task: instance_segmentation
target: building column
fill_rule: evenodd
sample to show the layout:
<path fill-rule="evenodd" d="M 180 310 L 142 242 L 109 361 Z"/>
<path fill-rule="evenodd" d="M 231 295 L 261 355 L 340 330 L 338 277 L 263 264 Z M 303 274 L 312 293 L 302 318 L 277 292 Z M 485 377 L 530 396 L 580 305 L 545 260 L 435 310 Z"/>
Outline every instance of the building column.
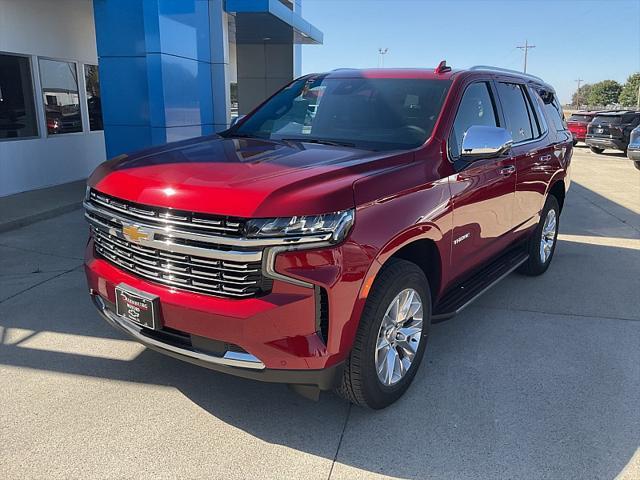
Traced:
<path fill-rule="evenodd" d="M 247 114 L 268 97 L 291 81 L 294 76 L 294 53 L 293 42 L 287 43 L 271 43 L 268 39 L 259 44 L 237 44 L 238 95 L 239 115 Z"/>
<path fill-rule="evenodd" d="M 228 122 L 226 67 L 228 62 L 228 46 L 221 0 L 93 0 L 101 87 L 106 149 L 108 157 L 145 147 L 207 134 L 214 132 L 216 123 L 220 124 Z"/>

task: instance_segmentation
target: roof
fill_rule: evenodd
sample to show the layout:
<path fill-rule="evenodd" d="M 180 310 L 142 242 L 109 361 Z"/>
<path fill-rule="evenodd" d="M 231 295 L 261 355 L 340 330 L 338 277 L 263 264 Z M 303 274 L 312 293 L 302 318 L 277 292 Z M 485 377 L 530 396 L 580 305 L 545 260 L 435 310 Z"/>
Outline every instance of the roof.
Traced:
<path fill-rule="evenodd" d="M 599 116 L 617 116 L 627 114 L 640 114 L 640 112 L 633 110 L 616 110 L 614 111 L 609 111 L 597 112 L 598 117 Z"/>
<path fill-rule="evenodd" d="M 554 92 L 554 88 L 538 77 L 517 71 L 488 66 L 475 66 L 468 69 L 449 69 L 438 73 L 436 69 L 416 68 L 389 68 L 367 69 L 343 68 L 335 69 L 327 74 L 331 77 L 346 78 L 356 76 L 360 76 L 366 78 L 388 78 L 421 79 L 452 80 L 457 75 L 465 74 L 482 73 L 515 77 L 520 79 L 534 82 Z"/>
<path fill-rule="evenodd" d="M 356 76 L 360 76 L 366 78 L 393 78 L 416 79 L 440 79 L 445 80 L 450 79 L 454 74 L 458 72 L 453 70 L 440 73 L 436 73 L 434 69 L 408 68 L 395 68 L 367 69 L 341 68 L 328 72 L 330 77 L 346 78 Z"/>

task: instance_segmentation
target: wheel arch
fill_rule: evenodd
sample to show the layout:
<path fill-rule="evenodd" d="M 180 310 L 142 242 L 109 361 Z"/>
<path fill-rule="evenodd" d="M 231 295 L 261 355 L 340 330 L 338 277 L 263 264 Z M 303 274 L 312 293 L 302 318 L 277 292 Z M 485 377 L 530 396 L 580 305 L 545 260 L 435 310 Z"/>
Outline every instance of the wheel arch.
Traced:
<path fill-rule="evenodd" d="M 559 178 L 551 184 L 547 192 L 547 195 L 553 195 L 557 199 L 560 209 L 560 213 L 562 212 L 565 199 L 566 195 L 566 189 L 565 185 L 564 178 Z"/>

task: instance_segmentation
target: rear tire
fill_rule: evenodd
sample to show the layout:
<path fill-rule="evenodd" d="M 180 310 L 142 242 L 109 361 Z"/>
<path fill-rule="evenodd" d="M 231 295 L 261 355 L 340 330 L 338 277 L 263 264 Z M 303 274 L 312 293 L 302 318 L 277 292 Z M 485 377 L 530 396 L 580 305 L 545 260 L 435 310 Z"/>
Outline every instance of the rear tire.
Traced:
<path fill-rule="evenodd" d="M 594 147 L 592 147 L 592 146 L 588 148 L 590 148 L 591 152 L 598 154 L 600 154 L 604 152 L 604 148 Z"/>
<path fill-rule="evenodd" d="M 529 255 L 528 260 L 517 270 L 521 273 L 531 276 L 537 276 L 543 274 L 548 268 L 554 255 L 558 234 L 560 213 L 559 204 L 555 196 L 549 194 L 541 214 L 540 222 L 528 240 L 526 249 Z"/>
<path fill-rule="evenodd" d="M 635 164 L 636 169 L 640 170 L 640 161 L 634 161 L 634 166 Z"/>
<path fill-rule="evenodd" d="M 573 142 L 573 146 L 576 146 L 578 142 L 578 140 L 574 139 Z"/>
<path fill-rule="evenodd" d="M 415 376 L 425 351 L 431 319 L 431 301 L 429 285 L 424 272 L 415 264 L 405 260 L 393 258 L 387 262 L 378 275 L 366 301 L 352 350 L 346 362 L 342 382 L 335 392 L 356 405 L 377 409 L 385 408 L 400 398 L 408 388 Z M 394 323 L 389 320 L 395 317 L 392 313 L 394 304 L 398 306 L 396 312 L 404 311 L 410 313 L 403 322 Z M 403 295 L 407 295 L 406 301 L 398 300 Z M 416 308 L 417 302 L 421 302 L 421 311 Z M 405 309 L 399 308 L 403 305 L 410 305 Z M 392 343 L 386 341 L 390 338 L 394 339 Z"/>

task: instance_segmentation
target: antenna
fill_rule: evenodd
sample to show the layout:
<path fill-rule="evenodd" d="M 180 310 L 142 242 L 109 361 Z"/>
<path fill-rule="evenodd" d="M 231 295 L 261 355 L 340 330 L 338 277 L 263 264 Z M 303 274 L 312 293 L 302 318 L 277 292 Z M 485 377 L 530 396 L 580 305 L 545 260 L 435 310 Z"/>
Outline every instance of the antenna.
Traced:
<path fill-rule="evenodd" d="M 446 60 L 442 60 L 438 65 L 435 70 L 435 73 L 438 74 L 442 73 L 449 72 L 451 71 L 451 67 L 446 64 Z"/>

